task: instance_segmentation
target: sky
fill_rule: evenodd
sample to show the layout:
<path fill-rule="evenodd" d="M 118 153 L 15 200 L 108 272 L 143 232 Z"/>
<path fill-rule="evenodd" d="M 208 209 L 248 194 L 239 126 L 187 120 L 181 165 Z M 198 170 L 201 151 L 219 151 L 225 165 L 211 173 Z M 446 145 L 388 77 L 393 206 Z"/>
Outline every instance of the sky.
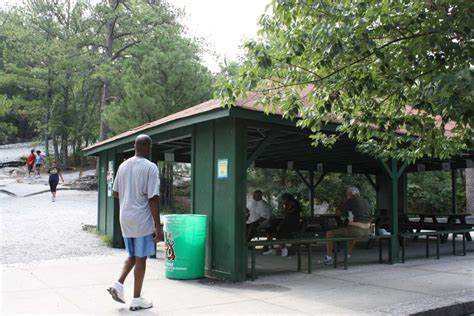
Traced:
<path fill-rule="evenodd" d="M 270 3 L 270 0 L 168 0 L 166 1 L 176 7 L 184 9 L 186 13 L 186 18 L 181 22 L 188 27 L 189 32 L 189 36 L 204 38 L 209 50 L 215 53 L 205 53 L 203 56 L 203 63 L 213 71 L 219 71 L 219 64 L 222 64 L 225 57 L 228 61 L 237 60 L 240 51 L 239 47 L 243 39 L 254 38 L 258 30 L 257 22 L 259 18 L 265 11 L 266 5 Z M 10 5 L 22 2 L 22 0 L 0 0 L 0 6 Z M 99 0 L 91 0 L 95 2 Z"/>

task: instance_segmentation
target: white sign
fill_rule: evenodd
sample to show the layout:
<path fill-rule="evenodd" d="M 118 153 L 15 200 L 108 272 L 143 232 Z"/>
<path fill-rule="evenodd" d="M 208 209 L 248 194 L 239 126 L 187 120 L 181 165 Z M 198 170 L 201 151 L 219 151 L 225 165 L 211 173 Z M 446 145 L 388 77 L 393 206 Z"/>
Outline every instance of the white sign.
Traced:
<path fill-rule="evenodd" d="M 228 159 L 218 159 L 217 164 L 217 178 L 228 178 Z"/>
<path fill-rule="evenodd" d="M 352 174 L 352 165 L 347 165 L 347 172 L 348 174 Z"/>
<path fill-rule="evenodd" d="M 107 196 L 110 197 L 112 196 L 112 188 L 114 180 L 114 163 L 113 161 L 109 161 L 108 163 L 107 178 L 106 177 L 107 183 Z"/>

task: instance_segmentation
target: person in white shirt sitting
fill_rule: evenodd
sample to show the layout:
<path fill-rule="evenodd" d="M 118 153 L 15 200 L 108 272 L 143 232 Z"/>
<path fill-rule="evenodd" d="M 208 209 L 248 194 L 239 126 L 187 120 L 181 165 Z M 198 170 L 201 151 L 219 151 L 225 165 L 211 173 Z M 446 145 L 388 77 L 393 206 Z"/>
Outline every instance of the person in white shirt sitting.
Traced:
<path fill-rule="evenodd" d="M 248 216 L 246 224 L 247 228 L 247 241 L 249 241 L 255 236 L 258 229 L 265 229 L 269 226 L 270 220 L 272 213 L 272 208 L 267 202 L 262 199 L 263 194 L 261 190 L 257 190 L 253 192 L 252 200 L 247 205 Z"/>

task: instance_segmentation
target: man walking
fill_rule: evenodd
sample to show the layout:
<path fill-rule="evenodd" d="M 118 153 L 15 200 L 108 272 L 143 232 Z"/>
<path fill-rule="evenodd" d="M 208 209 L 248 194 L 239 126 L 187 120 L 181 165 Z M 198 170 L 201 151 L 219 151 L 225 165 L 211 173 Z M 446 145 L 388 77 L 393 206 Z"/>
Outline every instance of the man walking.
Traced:
<path fill-rule="evenodd" d="M 108 290 L 114 300 L 125 304 L 123 284 L 128 274 L 134 267 L 134 295 L 129 309 L 133 311 L 150 308 L 154 305 L 140 295 L 145 274 L 147 257 L 155 254 L 155 243 L 161 239 L 159 208 L 159 172 L 157 166 L 148 160 L 151 150 L 152 142 L 150 136 L 141 134 L 135 140 L 135 156 L 125 161 L 119 166 L 113 187 L 113 196 L 119 199 L 120 209 L 120 224 L 128 255 L 119 278 Z"/>

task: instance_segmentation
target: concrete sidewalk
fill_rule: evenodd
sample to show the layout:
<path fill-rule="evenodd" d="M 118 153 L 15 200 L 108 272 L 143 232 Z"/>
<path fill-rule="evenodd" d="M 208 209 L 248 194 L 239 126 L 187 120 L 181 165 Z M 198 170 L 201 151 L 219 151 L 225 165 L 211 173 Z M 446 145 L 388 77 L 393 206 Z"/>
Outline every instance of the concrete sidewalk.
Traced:
<path fill-rule="evenodd" d="M 395 315 L 416 313 L 441 307 L 452 306 L 450 310 L 454 314 L 474 312 L 474 254 L 469 252 L 467 256 L 447 256 L 440 259 L 418 259 L 395 265 L 377 264 L 363 264 L 350 266 L 349 270 L 332 269 L 323 265 L 314 267 L 313 274 L 290 272 L 261 276 L 254 282 L 230 283 L 207 279 L 183 281 L 165 279 L 163 259 L 149 260 L 143 294 L 154 302 L 155 308 L 141 312 L 129 312 L 128 306 L 114 302 L 106 291 L 107 286 L 117 277 L 125 257 L 124 250 L 115 250 L 111 255 L 52 260 L 35 263 L 6 265 L 1 266 L 1 277 L 0 314 L 7 315 L 19 313 L 110 314 L 154 314 L 158 315 L 223 314 L 271 314 L 278 315 L 379 314 Z M 132 296 L 133 276 L 130 275 L 125 285 L 126 297 L 129 303 Z M 273 257 L 277 260 L 287 260 L 293 266 L 295 258 Z"/>

